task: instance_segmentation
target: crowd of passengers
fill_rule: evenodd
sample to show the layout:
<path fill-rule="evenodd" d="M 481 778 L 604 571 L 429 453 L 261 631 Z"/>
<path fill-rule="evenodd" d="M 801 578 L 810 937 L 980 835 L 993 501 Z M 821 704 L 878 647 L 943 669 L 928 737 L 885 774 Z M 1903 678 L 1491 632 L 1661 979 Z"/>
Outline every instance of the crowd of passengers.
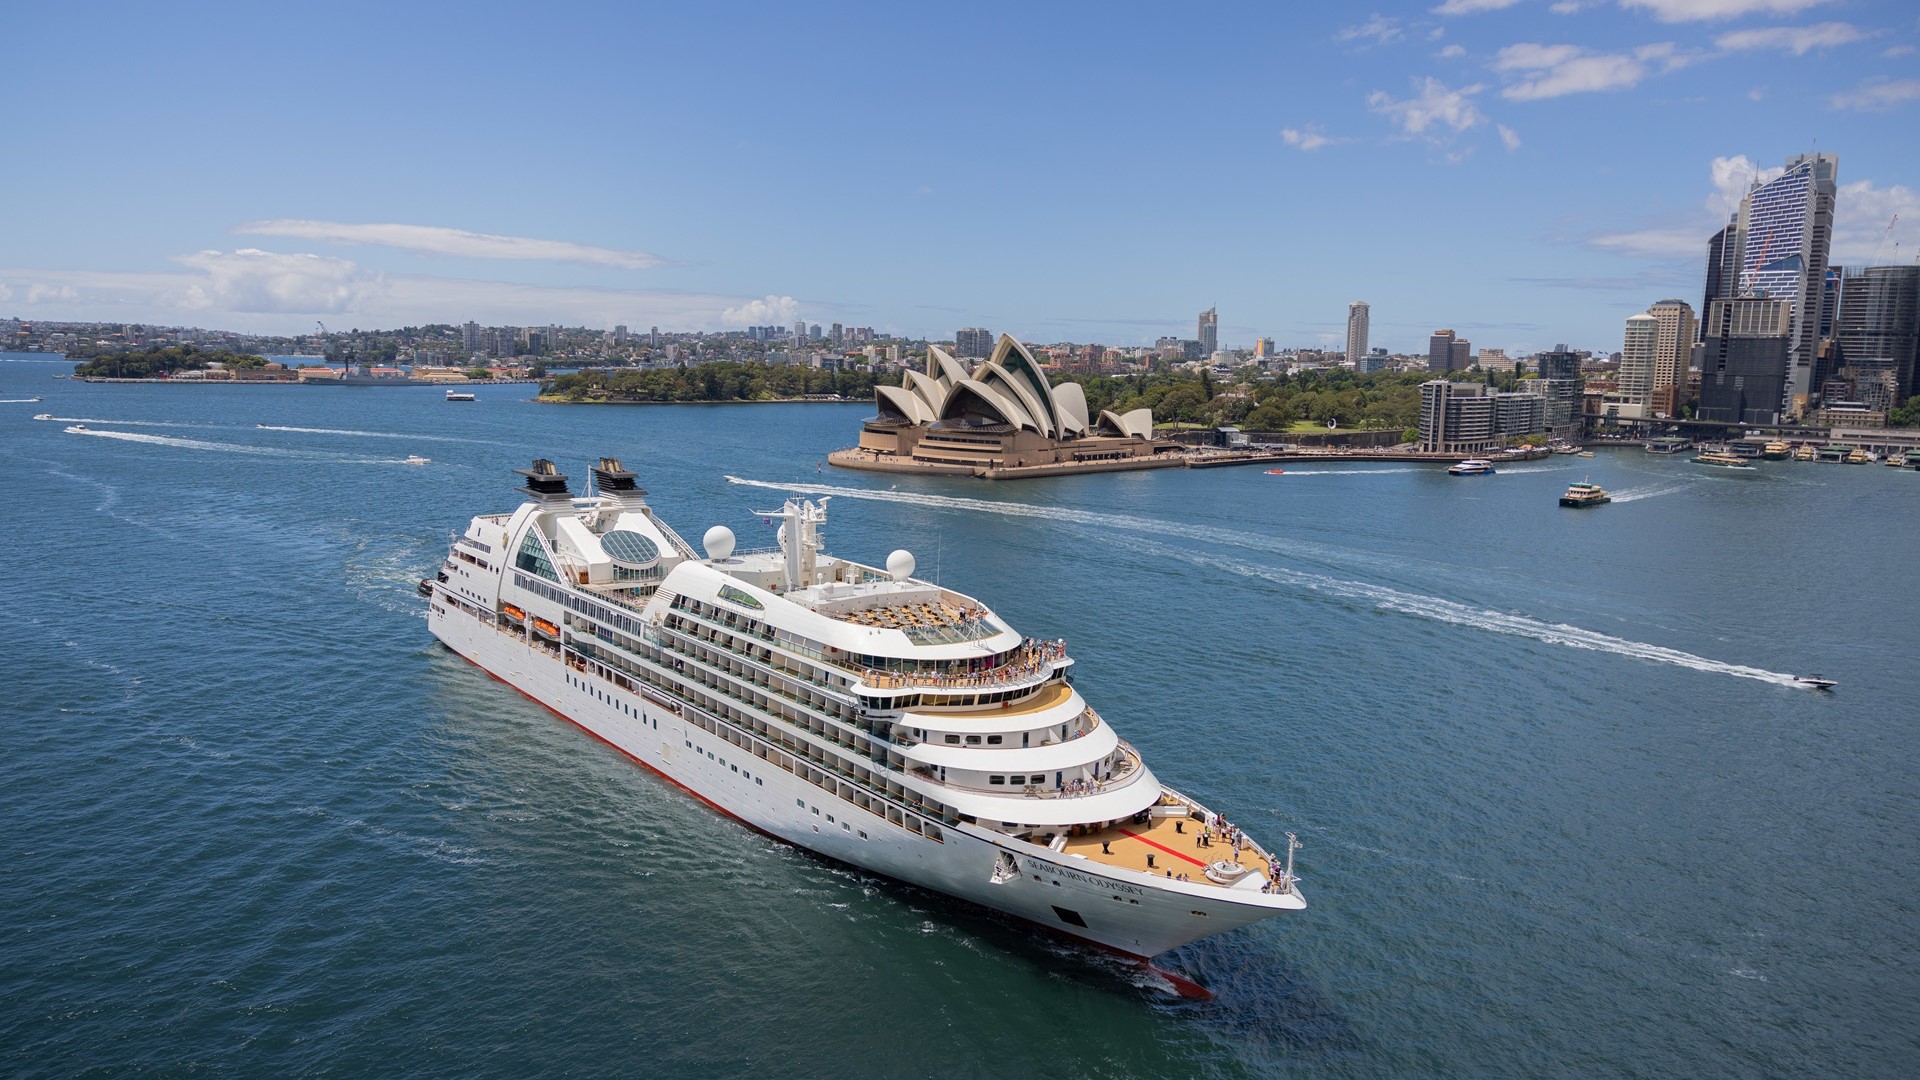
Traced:
<path fill-rule="evenodd" d="M 1064 639 L 1045 641 L 1028 638 L 1019 649 L 1010 652 L 1006 661 L 997 666 L 963 673 L 921 672 L 892 672 L 869 668 L 863 670 L 863 682 L 875 688 L 895 688 L 904 686 L 973 687 L 987 686 L 1037 673 L 1050 663 L 1065 658 L 1066 646 Z"/>

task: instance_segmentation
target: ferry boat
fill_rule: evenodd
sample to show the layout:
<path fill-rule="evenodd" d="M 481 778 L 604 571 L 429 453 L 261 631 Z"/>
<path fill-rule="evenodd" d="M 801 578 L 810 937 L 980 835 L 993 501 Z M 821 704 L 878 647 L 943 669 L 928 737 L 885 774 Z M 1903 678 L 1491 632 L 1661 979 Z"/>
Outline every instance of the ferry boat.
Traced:
<path fill-rule="evenodd" d="M 1611 502 L 1611 496 L 1602 488 L 1589 482 L 1570 484 L 1565 494 L 1560 497 L 1559 504 L 1563 507 L 1588 507 L 1602 505 Z"/>
<path fill-rule="evenodd" d="M 522 470 L 524 501 L 515 511 L 473 517 L 435 577 L 422 581 L 431 633 L 460 656 L 719 810 L 767 834 L 848 864 L 948 894 L 1139 959 L 1307 906 L 1293 871 L 1294 834 L 1278 857 L 1195 800 L 1166 785 L 1073 686 L 1066 643 L 1024 637 L 978 599 L 916 577 L 912 554 L 895 550 L 880 568 L 828 555 L 821 548 L 827 503 L 792 499 L 760 516 L 778 522 L 779 550 L 741 553 L 727 527 L 706 530 L 702 556 L 661 519 L 617 459 L 603 458 L 592 471 L 595 494 L 578 498 L 550 460 Z"/>
<path fill-rule="evenodd" d="M 1794 460 L 1801 461 L 1817 461 L 1819 452 L 1818 448 L 1811 444 L 1802 444 L 1794 450 L 1793 455 Z"/>
<path fill-rule="evenodd" d="M 1850 450 L 1845 459 L 1845 463 L 1852 464 L 1870 464 L 1874 462 L 1875 458 L 1873 454 L 1863 448 L 1854 447 Z"/>
<path fill-rule="evenodd" d="M 1693 463 L 1721 468 L 1752 471 L 1754 467 L 1745 460 L 1733 454 L 1719 451 L 1706 451 L 1693 459 Z"/>
<path fill-rule="evenodd" d="M 1694 447 L 1691 440 L 1681 437 L 1662 437 L 1649 440 L 1644 445 L 1645 452 L 1652 454 L 1670 455 L 1682 453 Z"/>
<path fill-rule="evenodd" d="M 1448 468 L 1447 473 L 1455 476 L 1474 475 L 1493 475 L 1496 471 L 1488 460 L 1482 459 L 1466 459 Z"/>
<path fill-rule="evenodd" d="M 1788 458 L 1792 451 L 1791 445 L 1785 441 L 1775 440 L 1767 442 L 1762 453 L 1763 457 L 1770 460 L 1784 460 Z"/>
<path fill-rule="evenodd" d="M 468 402 L 477 401 L 477 397 L 474 393 L 450 389 L 445 392 L 445 400 L 448 402 Z"/>

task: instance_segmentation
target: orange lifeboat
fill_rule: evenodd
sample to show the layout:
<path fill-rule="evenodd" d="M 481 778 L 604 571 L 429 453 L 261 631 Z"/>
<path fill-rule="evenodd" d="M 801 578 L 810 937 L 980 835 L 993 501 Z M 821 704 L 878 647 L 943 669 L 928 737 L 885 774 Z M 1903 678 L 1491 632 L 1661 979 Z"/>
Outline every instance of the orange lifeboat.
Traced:
<path fill-rule="evenodd" d="M 520 608 L 511 604 L 502 604 L 501 609 L 503 614 L 516 621 L 521 621 L 525 619 L 525 612 Z"/>
<path fill-rule="evenodd" d="M 545 619 L 535 618 L 532 623 L 536 633 L 549 638 L 558 639 L 559 635 L 559 628 Z"/>

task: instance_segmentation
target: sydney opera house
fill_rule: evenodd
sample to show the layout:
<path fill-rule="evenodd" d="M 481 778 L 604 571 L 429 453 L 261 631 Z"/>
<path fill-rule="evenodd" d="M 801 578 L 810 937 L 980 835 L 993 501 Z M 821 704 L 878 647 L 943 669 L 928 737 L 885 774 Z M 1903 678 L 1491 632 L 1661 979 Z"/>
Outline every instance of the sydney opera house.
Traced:
<path fill-rule="evenodd" d="M 1142 408 L 1122 415 L 1107 410 L 1091 418 L 1081 385 L 1068 382 L 1052 387 L 1029 351 L 1010 335 L 1002 335 L 989 358 L 970 371 L 940 347 L 930 345 L 927 372 L 907 370 L 902 386 L 876 386 L 877 415 L 864 421 L 858 447 L 830 454 L 833 464 L 857 468 L 999 477 L 1176 466 L 1183 463 L 1178 444 L 1154 439 L 1151 411 Z"/>

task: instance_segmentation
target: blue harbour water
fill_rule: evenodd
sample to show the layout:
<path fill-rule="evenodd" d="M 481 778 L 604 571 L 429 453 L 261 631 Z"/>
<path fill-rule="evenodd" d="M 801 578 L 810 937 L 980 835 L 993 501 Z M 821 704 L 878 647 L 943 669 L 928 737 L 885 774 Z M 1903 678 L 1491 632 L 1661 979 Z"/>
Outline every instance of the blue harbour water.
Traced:
<path fill-rule="evenodd" d="M 1920 986 L 1915 900 L 1920 474 L 1874 466 L 1767 463 L 1743 476 L 1619 449 L 1462 479 L 1408 464 L 1164 471 L 997 484 L 850 473 L 819 465 L 871 409 L 867 405 L 559 407 L 530 403 L 531 387 L 483 388 L 475 404 L 446 404 L 434 389 L 87 385 L 50 378 L 66 365 L 0 358 L 0 484 L 10 528 L 0 602 L 9 619 L 0 688 L 0 1075 L 574 1076 L 1911 1076 Z M 758 515 L 796 487 L 832 493 L 829 548 L 870 563 L 908 547 L 925 575 L 982 597 L 1027 635 L 1067 637 L 1083 690 L 1162 775 L 1277 847 L 1296 829 L 1309 909 L 1160 959 L 1218 996 L 1189 1002 L 1148 971 L 783 846 L 715 813 L 445 652 L 426 633 L 415 588 L 471 514 L 512 508 L 515 468 L 547 455 L 578 477 L 598 454 L 621 456 L 683 535 L 729 524 L 749 547 L 772 542 Z M 1564 485 L 1590 476 L 1620 498 L 1594 511 L 1558 508 Z M 1817 670 L 1840 680 L 1830 695 L 1787 685 L 1789 675 Z"/>

